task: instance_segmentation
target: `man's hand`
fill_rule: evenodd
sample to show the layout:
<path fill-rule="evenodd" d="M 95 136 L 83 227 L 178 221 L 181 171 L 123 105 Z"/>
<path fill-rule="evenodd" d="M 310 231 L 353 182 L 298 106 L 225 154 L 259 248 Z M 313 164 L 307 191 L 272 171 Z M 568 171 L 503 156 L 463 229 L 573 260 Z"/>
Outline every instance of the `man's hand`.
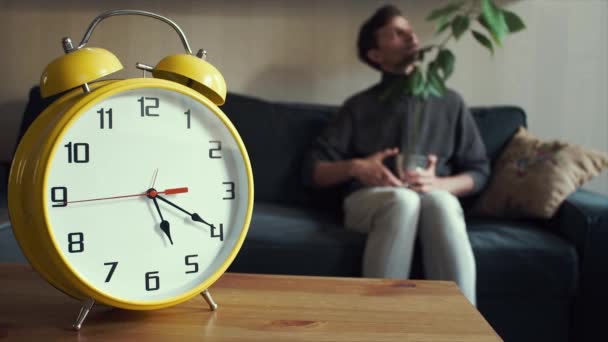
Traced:
<path fill-rule="evenodd" d="M 399 152 L 399 148 L 390 148 L 373 154 L 366 158 L 362 159 L 353 160 L 353 176 L 366 186 L 402 186 L 403 182 L 397 177 L 383 164 L 383 160 L 389 157 L 397 155 Z"/>
<path fill-rule="evenodd" d="M 410 171 L 406 171 L 402 180 L 404 183 L 408 184 L 408 187 L 412 190 L 421 193 L 426 193 L 431 191 L 436 190 L 441 188 L 440 178 L 436 176 L 436 172 L 437 156 L 430 154 L 432 155 L 428 155 L 428 165 L 426 169 L 419 169 Z"/>

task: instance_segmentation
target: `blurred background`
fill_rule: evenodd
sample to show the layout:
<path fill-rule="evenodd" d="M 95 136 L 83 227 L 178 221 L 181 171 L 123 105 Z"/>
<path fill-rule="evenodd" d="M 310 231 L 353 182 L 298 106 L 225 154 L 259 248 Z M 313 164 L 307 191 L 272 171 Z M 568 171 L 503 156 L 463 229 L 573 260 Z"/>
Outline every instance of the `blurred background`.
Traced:
<path fill-rule="evenodd" d="M 11 160 L 29 88 L 38 83 L 41 72 L 50 61 L 62 54 L 61 38 L 67 36 L 79 43 L 91 21 L 101 12 L 112 9 L 141 9 L 167 16 L 178 24 L 186 34 L 194 51 L 201 47 L 208 51 L 208 60 L 223 73 L 230 91 L 272 100 L 338 104 L 354 93 L 379 81 L 379 74 L 357 60 L 355 50 L 356 36 L 360 25 L 376 8 L 388 2 L 367 0 L 298 1 L 290 0 L 235 0 L 231 1 L 159 0 L 154 1 L 134 0 L 87 1 L 67 0 L 46 1 L 38 0 L 3 0 L 0 5 L 0 36 L 3 47 L 0 57 L 0 74 L 4 76 L 0 84 L 0 161 Z M 504 0 L 496 3 L 518 14 L 528 27 L 525 31 L 509 36 L 493 56 L 468 35 L 448 45 L 456 55 L 456 71 L 447 84 L 462 94 L 469 106 L 492 105 L 517 105 L 527 112 L 530 131 L 539 138 L 564 140 L 606 152 L 608 145 L 608 0 Z M 176 32 L 162 22 L 145 17 L 119 16 L 104 20 L 95 31 L 88 45 L 106 48 L 117 55 L 126 68 L 114 77 L 139 77 L 142 72 L 134 68 L 136 61 L 154 65 L 166 55 L 184 52 Z M 431 10 L 449 2 L 438 0 L 415 1 L 391 1 L 400 7 L 417 32 L 423 45 L 434 41 L 434 26 L 424 20 Z M 608 195 L 608 172 L 604 173 L 584 186 Z"/>

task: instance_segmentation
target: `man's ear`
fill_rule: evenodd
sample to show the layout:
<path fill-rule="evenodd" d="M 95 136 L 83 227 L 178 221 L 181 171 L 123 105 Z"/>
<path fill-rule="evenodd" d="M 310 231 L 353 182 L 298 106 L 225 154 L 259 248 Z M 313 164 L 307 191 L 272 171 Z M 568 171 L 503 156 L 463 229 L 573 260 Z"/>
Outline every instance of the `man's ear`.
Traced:
<path fill-rule="evenodd" d="M 382 54 L 379 50 L 374 48 L 367 51 L 367 55 L 368 59 L 377 64 L 381 64 L 382 60 Z"/>

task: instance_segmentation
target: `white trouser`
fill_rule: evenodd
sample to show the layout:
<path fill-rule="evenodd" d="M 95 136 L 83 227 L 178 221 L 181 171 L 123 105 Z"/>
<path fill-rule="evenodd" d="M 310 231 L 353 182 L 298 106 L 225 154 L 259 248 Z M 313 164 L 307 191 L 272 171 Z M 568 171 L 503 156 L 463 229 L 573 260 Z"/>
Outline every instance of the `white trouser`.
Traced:
<path fill-rule="evenodd" d="M 436 280 L 453 280 L 472 304 L 476 305 L 475 289 L 476 283 L 476 271 L 474 258 L 466 230 L 463 211 L 456 197 L 445 191 L 435 191 L 421 195 L 407 188 L 391 187 L 372 187 L 359 190 L 348 196 L 344 201 L 345 223 L 347 228 L 368 234 L 363 263 L 363 277 L 399 278 L 404 279 L 409 278 L 415 239 L 418 230 L 422 247 L 424 271 L 427 279 Z"/>

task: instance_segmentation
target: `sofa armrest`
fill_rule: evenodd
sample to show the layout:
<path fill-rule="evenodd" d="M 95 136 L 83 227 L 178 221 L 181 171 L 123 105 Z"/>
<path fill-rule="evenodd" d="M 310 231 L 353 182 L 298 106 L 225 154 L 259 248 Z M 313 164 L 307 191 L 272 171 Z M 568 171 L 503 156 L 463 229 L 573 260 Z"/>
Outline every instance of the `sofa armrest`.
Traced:
<path fill-rule="evenodd" d="M 595 337 L 603 335 L 605 324 L 603 317 L 608 306 L 608 196 L 585 190 L 580 189 L 566 199 L 559 209 L 552 222 L 562 235 L 574 244 L 579 256 L 579 267 L 580 273 L 578 294 L 575 306 L 574 333 L 577 341 L 591 341 Z"/>
<path fill-rule="evenodd" d="M 565 200 L 552 220 L 561 234 L 574 244 L 582 261 L 589 259 L 594 263 L 601 262 L 604 267 L 601 275 L 608 276 L 608 196 L 582 189 L 579 189 Z M 581 266 L 585 266 L 584 262 Z"/>

